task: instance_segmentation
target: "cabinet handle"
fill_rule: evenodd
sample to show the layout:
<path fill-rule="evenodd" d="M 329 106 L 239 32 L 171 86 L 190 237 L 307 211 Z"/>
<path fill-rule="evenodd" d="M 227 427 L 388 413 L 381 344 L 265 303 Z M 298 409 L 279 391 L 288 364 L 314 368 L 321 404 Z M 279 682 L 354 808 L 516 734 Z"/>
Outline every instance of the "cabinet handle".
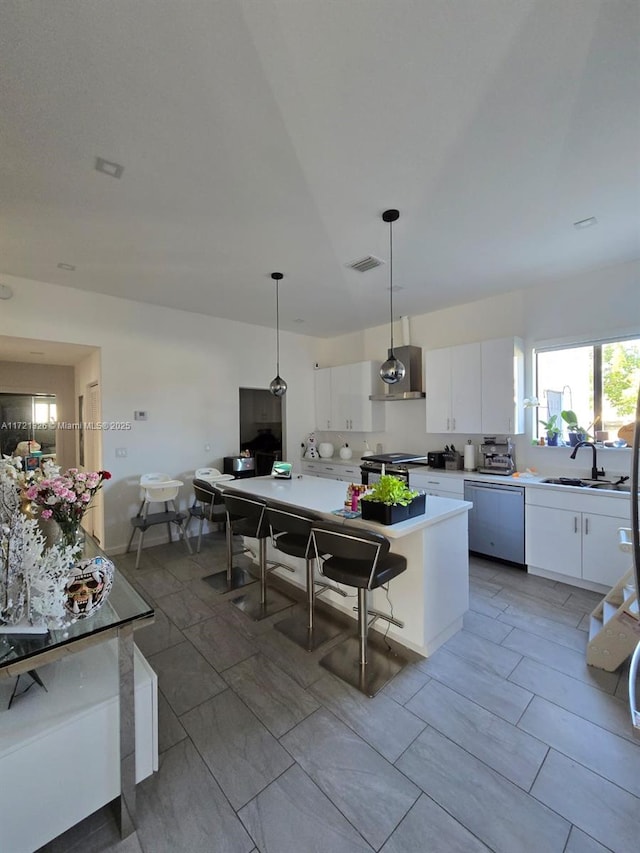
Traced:
<path fill-rule="evenodd" d="M 588 517 L 586 518 L 585 519 L 585 535 L 588 535 L 589 533 L 589 521 Z"/>
<path fill-rule="evenodd" d="M 450 429 L 450 420 L 451 419 L 447 418 L 447 423 L 446 430 L 449 431 Z"/>
<path fill-rule="evenodd" d="M 454 417 L 452 420 L 452 430 L 455 431 L 456 427 L 456 420 Z"/>
<path fill-rule="evenodd" d="M 578 522 L 577 517 L 574 516 L 574 533 L 577 533 L 578 531 Z"/>

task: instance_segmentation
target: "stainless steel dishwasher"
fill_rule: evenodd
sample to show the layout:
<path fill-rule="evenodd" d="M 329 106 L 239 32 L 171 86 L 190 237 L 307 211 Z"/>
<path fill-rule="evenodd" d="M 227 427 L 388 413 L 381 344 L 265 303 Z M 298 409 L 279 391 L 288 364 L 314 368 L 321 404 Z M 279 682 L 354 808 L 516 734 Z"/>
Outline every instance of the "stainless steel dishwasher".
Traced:
<path fill-rule="evenodd" d="M 520 486 L 464 480 L 464 499 L 473 503 L 473 507 L 469 513 L 469 551 L 511 562 L 525 568 L 524 488 Z"/>

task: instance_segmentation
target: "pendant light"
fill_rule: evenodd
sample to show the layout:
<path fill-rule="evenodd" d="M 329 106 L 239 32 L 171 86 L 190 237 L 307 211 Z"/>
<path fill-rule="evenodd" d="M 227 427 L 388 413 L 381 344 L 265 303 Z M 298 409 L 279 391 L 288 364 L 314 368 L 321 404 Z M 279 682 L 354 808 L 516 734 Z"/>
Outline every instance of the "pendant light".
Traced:
<path fill-rule="evenodd" d="M 279 366 L 279 283 L 283 278 L 283 274 L 279 272 L 272 272 L 271 277 L 276 283 L 276 330 L 277 352 L 277 366 L 276 377 L 270 382 L 270 391 L 274 396 L 279 398 L 285 396 L 287 389 L 287 384 L 285 380 L 281 378 Z"/>
<path fill-rule="evenodd" d="M 404 378 L 406 371 L 404 364 L 395 357 L 393 339 L 393 246 L 392 223 L 398 220 L 400 214 L 398 210 L 390 209 L 383 212 L 382 217 L 383 221 L 389 223 L 389 239 L 390 243 L 389 258 L 389 263 L 390 277 L 389 281 L 390 301 L 390 348 L 388 352 L 388 359 L 380 366 L 379 374 L 382 380 L 387 384 L 394 384 L 400 381 Z"/>

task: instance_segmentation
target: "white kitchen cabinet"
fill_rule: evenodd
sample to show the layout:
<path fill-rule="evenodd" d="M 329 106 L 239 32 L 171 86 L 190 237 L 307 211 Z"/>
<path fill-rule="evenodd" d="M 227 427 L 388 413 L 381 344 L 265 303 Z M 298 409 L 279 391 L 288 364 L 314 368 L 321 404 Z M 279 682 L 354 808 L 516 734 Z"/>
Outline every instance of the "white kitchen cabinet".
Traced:
<path fill-rule="evenodd" d="M 464 478 L 453 475 L 438 475 L 427 472 L 419 472 L 415 473 L 411 470 L 409 484 L 412 489 L 418 489 L 427 493 L 425 494 L 460 500 L 464 499 Z"/>
<path fill-rule="evenodd" d="M 582 545 L 581 514 L 573 511 L 537 506 L 527 506 L 525 517 L 525 561 L 528 566 L 534 566 L 550 571 L 576 578 L 582 578 Z"/>
<path fill-rule="evenodd" d="M 511 337 L 431 350 L 425 353 L 426 431 L 430 433 L 458 433 L 492 435 L 510 435 L 524 432 L 524 410 L 522 404 L 522 391 L 524 372 L 524 353 L 521 339 Z"/>
<path fill-rule="evenodd" d="M 560 494 L 556 491 L 527 489 L 526 522 L 526 562 L 531 573 L 552 573 L 607 587 L 612 587 L 629 568 L 629 556 L 618 548 L 618 529 L 629 525 L 629 505 L 627 501 L 599 495 L 573 493 Z"/>
<path fill-rule="evenodd" d="M 482 382 L 481 387 L 481 432 L 485 435 L 507 435 L 524 433 L 523 385 L 524 381 L 524 354 L 523 343 L 521 339 L 511 337 L 506 338 L 483 341 L 481 347 Z"/>
<path fill-rule="evenodd" d="M 481 422 L 481 344 L 474 343 L 426 351 L 425 356 L 426 421 L 426 431 L 430 433 L 474 433 L 478 434 L 482 431 Z"/>
<path fill-rule="evenodd" d="M 316 370 L 314 374 L 315 384 L 315 428 L 318 430 L 332 430 L 332 411 L 331 380 L 332 368 L 321 368 Z"/>
<path fill-rule="evenodd" d="M 357 463 L 346 465 L 329 461 L 317 460 L 303 460 L 302 465 L 302 471 L 303 475 L 319 477 L 352 483 L 361 483 L 361 473 L 359 465 Z"/>
<path fill-rule="evenodd" d="M 316 429 L 342 432 L 361 432 L 384 431 L 385 426 L 384 402 L 370 401 L 369 396 L 379 391 L 378 363 L 369 361 L 315 370 L 315 381 Z"/>

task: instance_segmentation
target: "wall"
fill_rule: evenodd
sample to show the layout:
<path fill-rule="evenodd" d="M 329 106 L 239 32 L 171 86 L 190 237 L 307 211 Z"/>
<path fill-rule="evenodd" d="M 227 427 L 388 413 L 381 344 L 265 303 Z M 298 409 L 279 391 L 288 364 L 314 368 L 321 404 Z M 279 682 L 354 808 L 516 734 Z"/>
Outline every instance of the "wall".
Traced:
<path fill-rule="evenodd" d="M 532 393 L 532 351 L 535 344 L 581 341 L 613 336 L 640 335 L 640 261 L 588 272 L 522 291 L 518 291 L 410 318 L 410 342 L 426 350 L 446 346 L 514 335 L 524 338 L 526 355 L 525 392 Z M 349 441 L 356 457 L 366 439 L 373 450 L 379 442 L 385 451 L 423 452 L 440 449 L 452 440 L 450 435 L 427 434 L 425 424 L 425 400 L 386 403 L 386 431 L 378 434 L 350 434 Z M 385 361 L 389 330 L 387 325 L 322 342 L 318 350 L 320 367 L 329 366 L 365 359 Z M 527 411 L 527 434 L 515 438 L 518 469 L 534 467 L 542 473 L 566 472 L 576 476 L 588 476 L 591 468 L 590 453 L 570 462 L 568 448 L 539 448 L 531 446 L 534 413 Z M 629 474 L 630 450 L 607 450 L 599 451 L 599 464 L 612 474 Z M 483 436 L 458 435 L 453 442 L 461 447 L 469 437 L 478 445 Z M 394 327 L 394 339 L 403 344 L 401 324 L 397 322 Z M 318 440 L 332 440 L 336 445 L 336 434 L 319 432 Z M 426 387 L 427 404 L 430 390 Z"/>
<path fill-rule="evenodd" d="M 164 471 L 183 480 L 182 505 L 191 501 L 190 482 L 196 467 L 210 465 L 221 468 L 223 456 L 237 453 L 239 440 L 239 387 L 268 388 L 275 371 L 274 330 L 109 297 L 9 276 L 2 277 L 15 291 L 13 299 L 1 303 L 0 334 L 89 345 L 101 348 L 102 417 L 105 422 L 131 424 L 131 430 L 106 429 L 103 433 L 103 464 L 114 476 L 105 487 L 105 545 L 112 553 L 125 548 L 130 532 L 130 520 L 139 506 L 137 481 L 143 472 Z M 298 456 L 299 443 L 310 430 L 309 415 L 313 408 L 313 367 L 316 345 L 314 339 L 281 331 L 280 338 L 280 367 L 289 387 L 284 406 L 285 458 Z M 159 528 L 148 533 L 147 542 L 162 541 L 167 532 Z M 133 421 L 133 410 L 147 410 L 150 418 L 145 422 Z M 115 458 L 115 448 L 125 448 L 127 458 Z"/>
<path fill-rule="evenodd" d="M 125 547 L 138 502 L 138 477 L 145 472 L 161 469 L 184 480 L 183 506 L 190 497 L 189 483 L 195 468 L 206 465 L 222 467 L 222 456 L 237 453 L 239 437 L 239 387 L 267 388 L 274 372 L 274 330 L 162 308 L 3 275 L 15 292 L 14 298 L 1 304 L 0 334 L 83 344 L 102 348 L 102 409 L 105 422 L 131 423 L 131 430 L 108 430 L 103 433 L 103 464 L 114 476 L 105 489 L 106 547 L 114 552 Z M 524 337 L 528 353 L 526 389 L 531 389 L 531 349 L 535 343 L 554 339 L 571 340 L 640 332 L 640 263 L 636 262 L 587 273 L 525 290 L 411 318 L 411 342 L 425 349 L 516 334 Z M 290 388 L 284 401 L 285 458 L 294 461 L 300 458 L 300 444 L 313 428 L 313 363 L 327 366 L 366 359 L 385 360 L 389 327 L 383 326 L 323 342 L 281 331 L 281 367 Z M 381 434 L 348 436 L 356 459 L 366 437 L 373 449 L 379 441 L 385 450 L 424 451 L 443 448 L 448 436 L 425 434 L 425 401 L 386 403 L 387 429 Z M 579 475 L 589 474 L 589 456 L 568 461 L 569 449 L 532 448 L 528 436 L 516 438 L 519 469 L 534 465 L 543 473 L 561 470 Z M 609 473 L 629 473 L 630 451 L 602 451 L 600 462 Z M 133 421 L 135 409 L 149 410 L 148 422 Z M 161 540 L 164 533 L 151 531 L 147 541 Z M 115 458 L 115 448 L 126 448 L 127 458 Z M 456 444 L 463 444 L 467 436 L 460 436 Z"/>
<path fill-rule="evenodd" d="M 58 420 L 71 422 L 75 420 L 74 397 L 74 367 L 13 362 L 0 362 L 0 392 L 10 393 L 53 394 L 56 398 Z M 75 436 L 71 431 L 59 430 L 56 436 L 56 451 L 58 463 L 66 468 L 74 465 L 76 460 L 75 447 Z"/>

